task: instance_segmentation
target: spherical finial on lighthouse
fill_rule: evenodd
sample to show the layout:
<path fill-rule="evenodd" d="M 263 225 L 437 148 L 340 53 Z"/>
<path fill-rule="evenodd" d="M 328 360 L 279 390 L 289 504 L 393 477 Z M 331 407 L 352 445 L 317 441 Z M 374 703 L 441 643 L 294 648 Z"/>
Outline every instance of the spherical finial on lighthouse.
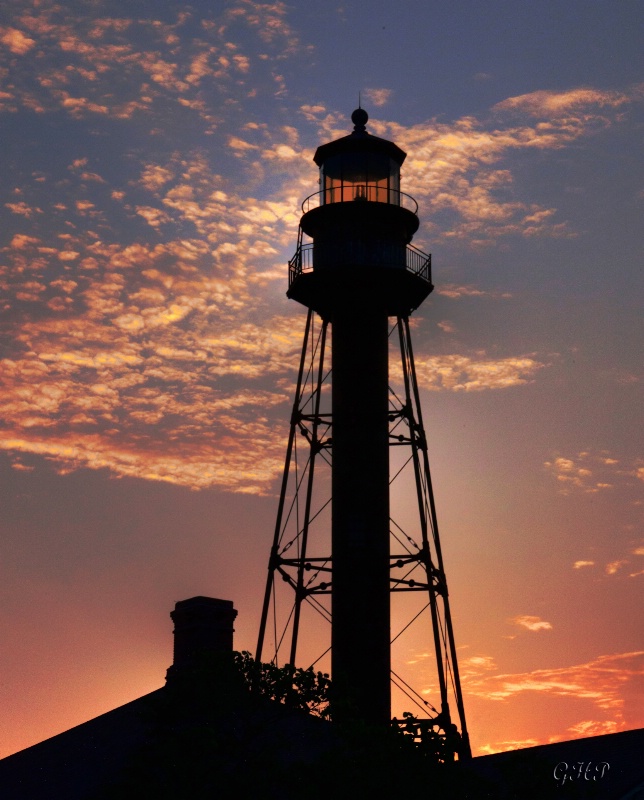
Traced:
<path fill-rule="evenodd" d="M 357 132 L 364 132 L 366 124 L 369 118 L 368 114 L 363 108 L 359 108 L 354 110 L 351 116 L 351 119 L 354 124 L 354 130 Z"/>

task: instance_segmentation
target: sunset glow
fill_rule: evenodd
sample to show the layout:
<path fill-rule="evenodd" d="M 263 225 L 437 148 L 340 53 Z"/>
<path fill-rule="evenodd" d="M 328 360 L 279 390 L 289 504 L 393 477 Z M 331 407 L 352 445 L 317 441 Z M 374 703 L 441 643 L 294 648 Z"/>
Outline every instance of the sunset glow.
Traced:
<path fill-rule="evenodd" d="M 3 485 L 0 758 L 161 686 L 172 657 L 170 611 L 176 601 L 200 594 L 233 600 L 237 609 L 235 648 L 254 650 L 305 313 L 286 297 L 287 263 L 295 248 L 301 201 L 319 189 L 312 155 L 318 144 L 348 133 L 360 90 L 371 133 L 395 141 L 407 154 L 400 188 L 418 201 L 421 227 L 413 242 L 432 255 L 434 292 L 411 321 L 467 716 L 475 755 L 644 726 L 644 654 L 639 610 L 644 579 L 642 405 L 642 74 L 637 74 L 644 9 L 640 4 L 503 3 L 487 14 L 473 4 L 406 2 L 403 15 L 390 3 L 344 0 L 321 13 L 308 4 L 231 0 L 221 3 L 7 0 L 0 22 L 0 109 L 4 146 L 0 210 L 0 306 L 2 313 L 0 464 Z M 411 670 L 419 693 L 432 694 L 426 638 L 410 635 L 395 656 Z"/>

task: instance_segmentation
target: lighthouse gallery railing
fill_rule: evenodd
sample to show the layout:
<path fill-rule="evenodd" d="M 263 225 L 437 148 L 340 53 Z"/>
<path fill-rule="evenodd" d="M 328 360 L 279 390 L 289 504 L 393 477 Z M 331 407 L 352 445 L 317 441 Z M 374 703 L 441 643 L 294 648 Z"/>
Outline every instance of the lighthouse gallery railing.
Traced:
<path fill-rule="evenodd" d="M 376 202 L 399 206 L 417 214 L 418 210 L 418 204 L 412 196 L 398 190 L 375 183 L 361 183 L 345 182 L 337 185 L 328 187 L 310 195 L 301 203 L 302 210 L 305 214 L 319 206 L 345 202 Z"/>
<path fill-rule="evenodd" d="M 297 277 L 304 273 L 312 272 L 314 268 L 314 242 L 299 244 L 296 252 L 289 262 L 289 288 Z M 412 245 L 407 245 L 405 269 L 431 284 L 431 254 L 427 254 Z M 399 269 L 399 254 L 397 248 L 391 257 L 390 269 Z M 380 253 L 379 268 L 387 268 L 387 253 Z"/>

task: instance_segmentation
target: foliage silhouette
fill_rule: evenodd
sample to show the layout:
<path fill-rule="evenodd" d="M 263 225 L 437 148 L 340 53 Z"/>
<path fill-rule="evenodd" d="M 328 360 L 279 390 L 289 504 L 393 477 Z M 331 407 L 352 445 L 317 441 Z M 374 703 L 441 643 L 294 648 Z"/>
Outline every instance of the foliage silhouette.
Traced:
<path fill-rule="evenodd" d="M 297 668 L 289 664 L 279 667 L 272 663 L 265 663 L 254 660 L 248 651 L 234 652 L 234 662 L 250 691 L 272 700 L 280 702 L 291 708 L 300 709 L 320 718 L 329 720 L 331 715 L 329 696 L 331 684 L 328 674 L 314 671 L 311 666 L 307 669 Z"/>

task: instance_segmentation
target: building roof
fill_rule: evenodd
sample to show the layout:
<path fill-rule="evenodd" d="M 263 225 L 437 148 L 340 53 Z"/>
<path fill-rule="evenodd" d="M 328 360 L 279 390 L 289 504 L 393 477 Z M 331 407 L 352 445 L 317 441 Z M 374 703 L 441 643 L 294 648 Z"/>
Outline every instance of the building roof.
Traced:
<path fill-rule="evenodd" d="M 644 729 L 505 752 L 455 764 L 439 765 L 415 748 L 403 745 L 387 731 L 360 728 L 340 730 L 320 719 L 250 691 L 232 657 L 232 626 L 236 613 L 229 602 L 200 597 L 180 602 L 172 615 L 175 625 L 175 658 L 164 687 L 0 761 L 0 797 L 12 800 L 190 800 L 256 797 L 286 800 L 380 796 L 423 793 L 431 787 L 433 797 L 466 800 L 531 800 L 598 798 L 602 800 L 644 800 Z"/>
<path fill-rule="evenodd" d="M 355 124 L 351 134 L 321 145 L 315 150 L 314 161 L 319 168 L 328 158 L 336 155 L 348 153 L 365 152 L 380 153 L 389 157 L 401 166 L 406 157 L 406 153 L 393 142 L 373 135 L 366 131 L 365 127 L 369 115 L 362 109 L 356 109 L 352 115 L 352 120 Z M 355 116 L 360 112 L 361 116 Z"/>
<path fill-rule="evenodd" d="M 484 784 L 488 784 L 491 794 L 481 796 L 496 800 L 515 800 L 559 798 L 597 798 L 603 800 L 644 800 L 644 728 L 616 733 L 560 742 L 478 757 L 473 760 L 472 767 Z"/>

